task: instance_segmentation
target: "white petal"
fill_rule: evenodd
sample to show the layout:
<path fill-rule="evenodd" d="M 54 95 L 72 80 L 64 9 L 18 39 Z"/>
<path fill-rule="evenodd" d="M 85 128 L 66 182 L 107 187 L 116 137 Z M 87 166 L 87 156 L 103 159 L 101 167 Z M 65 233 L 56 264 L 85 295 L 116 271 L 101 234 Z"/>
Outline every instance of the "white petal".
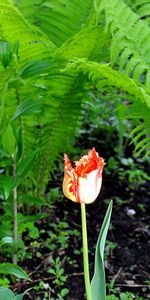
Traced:
<path fill-rule="evenodd" d="M 92 203 L 97 197 L 100 191 L 102 182 L 102 177 L 101 170 L 97 169 L 88 174 L 86 178 L 80 177 L 79 180 L 79 193 L 80 201 L 87 204 L 90 203 Z"/>

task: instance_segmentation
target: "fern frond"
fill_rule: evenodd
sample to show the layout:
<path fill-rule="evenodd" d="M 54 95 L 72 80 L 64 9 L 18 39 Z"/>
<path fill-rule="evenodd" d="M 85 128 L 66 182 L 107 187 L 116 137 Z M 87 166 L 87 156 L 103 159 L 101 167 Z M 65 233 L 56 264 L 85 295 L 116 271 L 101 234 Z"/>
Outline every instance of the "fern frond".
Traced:
<path fill-rule="evenodd" d="M 150 110 L 147 110 L 147 108 L 144 104 L 140 103 L 132 103 L 134 104 L 130 105 L 130 113 L 129 117 L 135 120 L 137 120 L 137 124 L 138 123 L 140 119 L 140 125 L 139 125 L 132 130 L 130 134 L 130 137 L 132 137 L 132 143 L 136 144 L 135 145 L 135 150 L 136 156 L 139 156 L 144 150 L 145 154 L 144 157 L 147 157 L 150 149 L 150 121 L 149 123 L 150 117 Z"/>
<path fill-rule="evenodd" d="M 150 96 L 148 92 L 144 89 L 144 86 L 137 84 L 134 80 L 130 78 L 126 75 L 119 71 L 115 70 L 114 70 L 107 64 L 100 64 L 96 62 L 84 60 L 82 58 L 81 60 L 77 60 L 68 65 L 68 68 L 77 68 L 78 72 L 83 72 L 84 74 L 88 74 L 90 80 L 91 80 L 96 84 L 99 89 L 99 87 L 101 88 L 107 86 L 114 86 L 130 94 L 135 96 L 135 100 L 139 99 L 139 100 L 144 102 L 149 108 L 150 106 Z"/>
<path fill-rule="evenodd" d="M 134 12 L 139 15 L 141 19 L 144 19 L 149 25 L 150 21 L 150 4 L 149 0 L 135 0 L 137 1 L 127 0 L 129 1 L 125 1 L 131 8 Z"/>
<path fill-rule="evenodd" d="M 57 0 L 59 1 L 54 0 L 42 1 L 37 4 L 36 0 L 31 1 L 29 0 L 25 0 L 21 1 L 15 1 L 15 2 L 19 9 L 27 20 L 32 24 L 36 24 L 49 38 L 53 43 L 59 47 L 67 40 L 70 38 L 83 28 L 86 24 L 93 6 L 93 1 L 91 0 L 83 1 L 85 0 L 79 0 L 81 1 L 75 0 L 70 1 L 62 0 Z"/>
<path fill-rule="evenodd" d="M 130 107 L 130 117 L 138 120 L 141 119 L 143 123 L 139 125 L 136 129 L 133 130 L 132 135 L 137 135 L 133 138 L 133 142 L 136 143 L 136 150 L 139 156 L 144 150 L 148 151 L 149 147 L 150 125 L 150 96 L 148 92 L 144 88 L 144 86 L 140 85 L 126 75 L 119 71 L 114 70 L 108 65 L 98 64 L 97 62 L 89 61 L 82 59 L 75 61 L 68 65 L 68 68 L 74 68 L 78 70 L 78 72 L 83 74 L 88 75 L 89 79 L 95 84 L 98 89 L 102 89 L 104 90 L 111 86 L 116 87 L 120 89 L 132 97 L 133 104 Z M 143 142 L 141 142 L 141 137 Z"/>
<path fill-rule="evenodd" d="M 149 76 L 150 69 L 149 71 L 150 62 L 149 58 L 150 46 L 150 29 L 147 24 L 144 20 L 140 20 L 140 16 L 134 12 L 121 0 L 108 1 L 104 0 L 102 2 L 101 9 L 104 9 L 106 16 L 106 24 L 111 27 L 112 33 L 111 56 L 112 63 L 118 65 L 121 71 L 125 72 L 129 76 L 141 82 L 143 81 L 143 72 L 145 76 L 144 82 L 146 85 L 147 89 L 150 89 L 149 82 L 147 79 L 150 75 Z"/>
<path fill-rule="evenodd" d="M 80 125 L 82 114 L 82 107 L 83 91 L 82 94 L 78 85 L 78 80 L 75 84 L 74 82 L 67 95 L 60 99 L 57 99 L 57 104 L 54 105 L 57 106 L 53 115 L 53 110 L 49 110 L 47 118 L 49 114 L 49 124 L 45 125 L 41 131 L 41 135 L 38 142 L 39 144 L 40 150 L 37 157 L 38 164 L 38 168 L 36 172 L 37 176 L 37 184 L 36 182 L 37 190 L 37 194 L 43 196 L 49 177 L 49 173 L 52 172 L 56 158 L 59 156 L 59 153 L 64 153 L 73 143 L 78 129 Z"/>
<path fill-rule="evenodd" d="M 102 50 L 106 44 L 107 44 L 109 39 L 109 35 L 108 34 L 104 34 L 104 30 L 100 31 L 99 28 L 91 28 L 90 30 L 86 29 L 85 29 L 81 31 L 71 39 L 62 45 L 56 52 L 56 56 L 66 60 L 76 59 L 77 57 L 80 58 L 85 58 L 94 57 L 95 51 L 96 48 L 99 47 L 99 53 L 96 53 L 98 58 L 102 52 Z M 101 55 L 107 55 L 107 50 L 106 52 Z M 100 47 L 100 41 L 102 42 Z M 103 35 L 103 40 L 102 38 Z"/>
<path fill-rule="evenodd" d="M 47 36 L 36 27 L 32 25 L 30 25 L 28 21 L 24 19 L 23 15 L 19 11 L 11 1 L 7 0 L 0 3 L 1 18 L 0 19 L 0 29 L 1 27 L 0 36 L 1 40 L 7 40 L 11 42 L 18 41 L 20 45 L 19 50 L 20 62 L 25 63 L 28 61 L 33 60 L 49 57 L 55 51 L 56 47 L 48 38 Z"/>

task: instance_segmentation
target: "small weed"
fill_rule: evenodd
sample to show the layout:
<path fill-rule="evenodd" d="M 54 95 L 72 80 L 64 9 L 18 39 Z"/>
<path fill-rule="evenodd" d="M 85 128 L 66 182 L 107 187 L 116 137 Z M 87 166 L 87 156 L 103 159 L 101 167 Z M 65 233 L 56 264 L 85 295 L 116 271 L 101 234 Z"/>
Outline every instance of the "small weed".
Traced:
<path fill-rule="evenodd" d="M 58 257 L 54 260 L 55 259 L 51 259 L 51 268 L 48 269 L 48 273 L 49 273 L 55 276 L 54 281 L 53 279 L 53 284 L 56 284 L 58 287 L 63 286 L 67 279 L 67 277 L 64 273 L 64 268 L 62 268 L 60 258 Z"/>

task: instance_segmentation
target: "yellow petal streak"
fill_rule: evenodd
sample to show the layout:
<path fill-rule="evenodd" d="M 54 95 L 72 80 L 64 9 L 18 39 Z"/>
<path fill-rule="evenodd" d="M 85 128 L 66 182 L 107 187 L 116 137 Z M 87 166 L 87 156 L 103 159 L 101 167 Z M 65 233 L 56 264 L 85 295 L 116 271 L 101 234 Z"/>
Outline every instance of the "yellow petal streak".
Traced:
<path fill-rule="evenodd" d="M 70 176 L 67 175 L 67 172 L 64 177 L 63 184 L 63 192 L 66 197 L 71 200 L 75 202 L 78 202 L 78 199 L 77 201 L 75 194 L 74 196 L 73 192 L 70 192 L 70 188 L 72 185 L 72 178 L 71 180 Z"/>

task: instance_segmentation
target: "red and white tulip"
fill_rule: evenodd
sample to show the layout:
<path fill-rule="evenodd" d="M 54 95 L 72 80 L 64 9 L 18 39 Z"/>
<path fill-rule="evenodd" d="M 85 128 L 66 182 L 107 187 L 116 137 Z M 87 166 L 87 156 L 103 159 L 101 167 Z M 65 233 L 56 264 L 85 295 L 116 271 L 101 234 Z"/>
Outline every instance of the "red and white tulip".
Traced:
<path fill-rule="evenodd" d="M 91 149 L 93 150 L 89 150 L 88 154 L 83 156 L 79 161 L 75 161 L 75 167 L 73 168 L 71 163 L 67 155 L 65 153 L 64 158 L 64 172 L 63 191 L 65 196 L 69 199 L 75 202 L 83 203 L 88 204 L 94 202 L 98 195 L 100 191 L 102 182 L 102 174 L 103 168 L 105 164 L 104 159 L 100 157 L 98 153 L 95 150 L 95 148 Z"/>

